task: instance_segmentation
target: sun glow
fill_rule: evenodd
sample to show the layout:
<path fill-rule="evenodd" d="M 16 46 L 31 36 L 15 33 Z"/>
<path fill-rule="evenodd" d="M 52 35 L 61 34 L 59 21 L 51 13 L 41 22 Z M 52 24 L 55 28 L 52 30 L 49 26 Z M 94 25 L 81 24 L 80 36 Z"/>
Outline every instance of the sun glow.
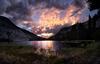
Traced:
<path fill-rule="evenodd" d="M 35 10 L 33 6 L 33 11 L 31 11 L 31 16 L 30 14 L 31 18 L 31 21 L 23 21 L 23 24 L 27 24 L 26 25 L 31 27 L 32 34 L 33 33 L 38 35 L 38 36 L 47 38 L 55 34 L 58 28 L 59 29 L 63 27 L 61 26 L 66 26 L 64 25 L 69 26 L 70 26 L 80 22 L 80 18 L 83 10 L 79 10 L 79 8 L 77 8 L 77 7 L 73 5 L 69 5 L 65 10 L 61 10 L 54 7 L 50 8 L 45 8 L 41 9 L 43 8 L 36 9 Z"/>
<path fill-rule="evenodd" d="M 39 48 L 46 49 L 52 49 L 50 50 L 54 49 L 53 41 L 37 41 L 35 42 L 36 41 L 32 42 L 33 45 Z"/>
<path fill-rule="evenodd" d="M 42 37 L 47 38 L 54 35 L 53 33 L 44 33 L 36 35 Z"/>
<path fill-rule="evenodd" d="M 75 25 L 73 24 L 79 23 L 77 22 L 81 19 L 80 18 L 81 11 L 77 13 L 77 15 L 72 14 L 77 10 L 77 7 L 73 6 L 75 5 L 71 5 L 65 10 L 60 10 L 56 8 L 45 9 L 41 9 L 40 8 L 41 12 L 38 10 L 36 11 L 38 11 L 37 15 L 39 12 L 40 16 L 38 19 L 38 22 L 37 22 L 40 29 L 38 29 L 42 32 L 40 33 L 45 33 L 47 30 L 47 28 L 50 30 L 54 29 L 56 26 L 71 25 Z M 32 16 L 34 16 L 34 10 L 32 13 Z M 65 13 L 62 15 L 60 14 Z M 34 32 L 33 31 L 33 33 L 34 33 Z"/>

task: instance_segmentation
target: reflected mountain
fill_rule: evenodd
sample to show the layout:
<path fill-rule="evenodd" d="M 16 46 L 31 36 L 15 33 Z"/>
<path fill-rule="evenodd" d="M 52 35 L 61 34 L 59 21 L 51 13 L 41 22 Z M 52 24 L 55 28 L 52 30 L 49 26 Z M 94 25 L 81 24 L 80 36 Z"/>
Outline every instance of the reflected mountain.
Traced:
<path fill-rule="evenodd" d="M 44 38 L 39 37 L 36 35 L 30 32 L 20 28 L 13 24 L 8 18 L 1 16 L 0 17 L 0 41 L 24 41 L 37 40 L 44 40 Z"/>

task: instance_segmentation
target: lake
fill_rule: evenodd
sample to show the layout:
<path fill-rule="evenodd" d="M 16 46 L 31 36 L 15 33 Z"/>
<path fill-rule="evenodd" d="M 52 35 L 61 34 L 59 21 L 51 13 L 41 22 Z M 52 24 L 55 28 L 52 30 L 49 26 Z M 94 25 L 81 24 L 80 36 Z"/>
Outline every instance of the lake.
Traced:
<path fill-rule="evenodd" d="M 83 40 L 79 41 L 78 40 L 70 41 L 52 41 L 46 40 L 48 41 L 23 41 L 9 42 L 4 42 L 0 43 L 2 47 L 3 46 L 32 46 L 39 49 L 43 49 L 48 50 L 48 49 L 53 51 L 57 51 L 62 49 L 65 48 L 74 47 L 75 48 L 79 47 L 77 48 L 83 48 L 87 46 L 87 44 L 94 42 L 93 40 L 85 40 L 87 41 Z"/>

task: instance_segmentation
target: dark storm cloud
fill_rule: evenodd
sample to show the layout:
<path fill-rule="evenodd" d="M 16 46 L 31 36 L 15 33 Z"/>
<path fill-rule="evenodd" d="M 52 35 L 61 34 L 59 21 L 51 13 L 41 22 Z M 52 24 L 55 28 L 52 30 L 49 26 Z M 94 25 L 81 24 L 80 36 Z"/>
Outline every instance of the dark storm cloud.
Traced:
<path fill-rule="evenodd" d="M 80 8 L 84 8 L 86 3 L 86 0 L 34 0 L 35 3 L 38 4 L 42 2 L 45 2 L 47 4 L 47 8 L 55 7 L 61 9 L 65 9 L 71 4 L 72 4 Z"/>
<path fill-rule="evenodd" d="M 34 0 L 35 3 L 38 4 L 42 2 L 44 2 L 48 5 L 45 7 L 49 8 L 56 7 L 54 8 L 62 9 L 66 9 L 67 7 L 73 0 Z"/>
<path fill-rule="evenodd" d="M 28 0 L 22 0 L 24 1 L 20 0 L 0 0 L 0 15 L 6 14 L 12 16 L 12 18 L 10 19 L 15 20 L 21 19 L 19 20 L 23 19 L 21 20 L 26 19 L 27 19 L 29 12 L 29 5 Z"/>
<path fill-rule="evenodd" d="M 13 17 L 11 19 L 16 20 L 20 19 L 18 20 L 26 20 L 31 19 L 29 17 L 32 5 L 34 7 L 35 7 L 41 3 L 45 3 L 46 5 L 45 9 L 46 8 L 50 8 L 54 7 L 60 9 L 65 9 L 69 6 L 67 5 L 73 4 L 81 9 L 82 8 L 84 7 L 84 0 L 0 0 L 0 15 L 3 15 L 4 13 Z"/>
<path fill-rule="evenodd" d="M 0 0 L 0 14 L 4 13 L 6 10 L 9 5 L 10 7 L 10 4 L 8 0 Z"/>
<path fill-rule="evenodd" d="M 68 1 L 66 0 L 48 0 L 47 3 L 47 7 L 51 7 L 49 8 L 54 7 L 61 9 L 66 9 L 68 5 Z"/>
<path fill-rule="evenodd" d="M 15 4 L 11 6 L 6 9 L 5 13 L 12 15 L 14 18 L 15 19 L 26 19 L 28 14 L 29 14 L 29 9 L 28 9 L 26 5 L 26 8 L 23 4 L 22 6 L 22 3 L 19 3 Z"/>
<path fill-rule="evenodd" d="M 86 0 L 74 0 L 73 4 L 79 8 L 84 8 L 86 4 Z"/>

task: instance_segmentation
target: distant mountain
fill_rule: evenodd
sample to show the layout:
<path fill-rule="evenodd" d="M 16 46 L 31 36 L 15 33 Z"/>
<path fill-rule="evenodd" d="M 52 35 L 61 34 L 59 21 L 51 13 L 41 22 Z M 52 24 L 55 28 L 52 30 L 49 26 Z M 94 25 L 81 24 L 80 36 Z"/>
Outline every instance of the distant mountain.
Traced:
<path fill-rule="evenodd" d="M 26 30 L 20 28 L 13 24 L 9 19 L 2 16 L 0 16 L 0 41 L 24 41 L 37 40 L 43 40 L 44 38 L 39 37 L 36 35 Z"/>
<path fill-rule="evenodd" d="M 90 15 L 89 17 L 89 20 L 83 23 L 76 24 L 72 26 L 68 27 L 65 27 L 61 29 L 58 33 L 48 39 L 53 40 L 100 40 L 100 9 L 98 12 L 98 14 L 96 14 L 92 19 Z"/>
<path fill-rule="evenodd" d="M 74 25 L 69 27 L 65 27 L 60 30 L 57 34 L 49 38 L 49 39 L 56 40 L 84 40 L 88 38 L 86 38 L 87 36 L 87 29 L 85 29 L 85 26 L 84 28 L 82 24 L 76 24 Z"/>
<path fill-rule="evenodd" d="M 86 23 L 78 24 L 72 25 L 74 26 L 66 27 L 62 28 L 57 34 L 49 38 L 51 40 L 55 40 L 59 41 L 60 39 L 60 41 L 65 40 L 100 40 L 100 27 L 96 27 L 95 29 L 92 29 L 94 30 L 88 29 L 87 21 Z"/>

